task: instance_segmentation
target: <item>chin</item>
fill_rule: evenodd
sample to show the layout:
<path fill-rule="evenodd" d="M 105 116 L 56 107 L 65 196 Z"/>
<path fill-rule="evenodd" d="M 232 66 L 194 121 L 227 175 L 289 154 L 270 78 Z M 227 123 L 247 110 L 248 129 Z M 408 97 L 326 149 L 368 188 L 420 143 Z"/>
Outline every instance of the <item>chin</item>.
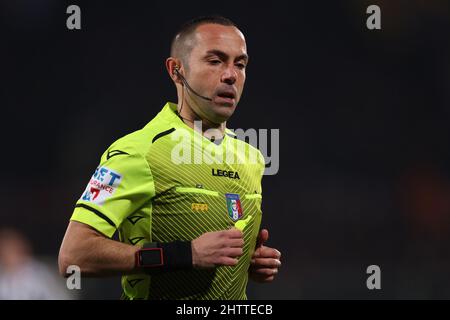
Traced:
<path fill-rule="evenodd" d="M 216 121 L 221 123 L 228 120 L 233 114 L 235 110 L 236 106 L 234 105 L 217 105 L 214 109 L 214 114 L 212 115 Z"/>

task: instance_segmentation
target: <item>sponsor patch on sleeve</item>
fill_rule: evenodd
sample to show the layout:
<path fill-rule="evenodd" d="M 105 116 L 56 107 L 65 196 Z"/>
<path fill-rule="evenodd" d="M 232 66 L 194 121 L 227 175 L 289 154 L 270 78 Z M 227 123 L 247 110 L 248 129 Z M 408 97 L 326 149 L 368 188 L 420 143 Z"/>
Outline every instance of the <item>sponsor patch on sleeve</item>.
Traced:
<path fill-rule="evenodd" d="M 98 205 L 103 205 L 106 199 L 112 196 L 120 184 L 122 179 L 122 175 L 106 167 L 98 167 L 95 171 L 86 188 L 82 195 L 80 200 L 87 201 L 94 203 Z"/>

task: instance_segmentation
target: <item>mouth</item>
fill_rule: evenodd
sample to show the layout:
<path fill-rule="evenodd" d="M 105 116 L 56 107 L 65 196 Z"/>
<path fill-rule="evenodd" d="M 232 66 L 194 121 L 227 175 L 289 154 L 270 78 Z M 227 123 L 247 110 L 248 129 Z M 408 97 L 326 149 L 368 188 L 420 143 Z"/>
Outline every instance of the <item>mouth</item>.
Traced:
<path fill-rule="evenodd" d="M 233 104 L 235 103 L 236 95 L 234 92 L 235 91 L 228 90 L 230 91 L 220 91 L 217 95 L 217 102 L 227 104 Z"/>

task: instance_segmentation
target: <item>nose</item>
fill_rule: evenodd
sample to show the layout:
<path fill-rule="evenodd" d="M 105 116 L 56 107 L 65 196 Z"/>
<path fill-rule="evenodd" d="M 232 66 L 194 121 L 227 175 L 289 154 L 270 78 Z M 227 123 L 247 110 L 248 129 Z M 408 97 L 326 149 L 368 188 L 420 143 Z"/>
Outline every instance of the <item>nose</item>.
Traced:
<path fill-rule="evenodd" d="M 236 82 L 237 76 L 236 70 L 234 69 L 234 65 L 229 65 L 224 71 L 221 78 L 221 81 L 229 85 L 233 85 Z"/>

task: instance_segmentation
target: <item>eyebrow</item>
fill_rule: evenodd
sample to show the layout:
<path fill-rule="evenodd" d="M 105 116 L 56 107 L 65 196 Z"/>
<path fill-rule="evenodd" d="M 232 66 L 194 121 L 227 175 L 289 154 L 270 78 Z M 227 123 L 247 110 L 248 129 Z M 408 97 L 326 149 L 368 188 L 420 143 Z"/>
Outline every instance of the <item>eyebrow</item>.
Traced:
<path fill-rule="evenodd" d="M 230 56 L 226 53 L 220 50 L 216 49 L 211 49 L 213 50 L 209 50 L 206 52 L 206 56 L 213 55 L 217 55 L 220 59 L 225 60 L 227 60 L 229 57 Z M 250 57 L 246 54 L 242 54 L 235 58 L 235 61 L 244 60 L 247 62 L 249 58 Z"/>

